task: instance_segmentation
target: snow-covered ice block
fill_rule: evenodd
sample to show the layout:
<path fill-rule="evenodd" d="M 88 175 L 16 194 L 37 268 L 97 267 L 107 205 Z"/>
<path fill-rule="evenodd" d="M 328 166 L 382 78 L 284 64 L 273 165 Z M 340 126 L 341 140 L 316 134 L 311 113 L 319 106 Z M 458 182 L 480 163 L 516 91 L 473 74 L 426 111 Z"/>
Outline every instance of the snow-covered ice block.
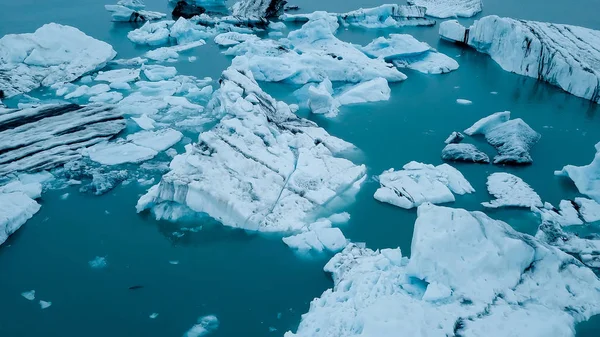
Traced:
<path fill-rule="evenodd" d="M 385 4 L 378 7 L 364 9 L 360 9 L 342 14 L 338 14 L 338 18 L 345 24 L 366 28 L 388 28 L 408 26 L 427 26 L 434 25 L 435 21 L 424 18 L 426 10 L 425 7 L 415 6 L 409 6 L 394 4 Z"/>
<path fill-rule="evenodd" d="M 600 312 L 600 282 L 594 273 L 574 258 L 527 235 L 515 231 L 506 223 L 492 219 L 482 213 L 423 204 L 419 208 L 412 242 L 410 259 L 403 257 L 399 249 L 373 250 L 351 243 L 327 263 L 324 270 L 332 274 L 333 286 L 312 302 L 308 313 L 304 314 L 296 333 L 286 332 L 285 337 L 373 336 L 382 337 L 405 336 L 489 336 L 492 332 L 499 336 L 573 336 L 574 325 Z"/>
<path fill-rule="evenodd" d="M 22 191 L 6 192 L 0 191 L 0 246 L 4 243 L 10 235 L 17 231 L 20 227 L 36 213 L 38 212 L 41 207 L 37 202 L 28 195 Z"/>
<path fill-rule="evenodd" d="M 333 150 L 340 151 L 353 149 L 352 145 L 332 136 L 312 122 L 299 118 L 291 112 L 287 104 L 275 100 L 260 88 L 248 70 L 240 72 L 232 67 L 223 72 L 220 82 L 222 87 L 214 93 L 207 107 L 210 114 L 224 116 L 214 128 L 199 135 L 198 143 L 186 145 L 186 153 L 175 156 L 170 165 L 170 171 L 138 201 L 137 210 L 152 209 L 156 212 L 174 207 L 183 206 L 195 212 L 205 213 L 229 226 L 261 231 L 280 232 L 299 231 L 329 202 L 364 178 L 367 169 L 342 158 L 335 157 Z"/>
<path fill-rule="evenodd" d="M 576 96 L 590 100 L 596 103 L 600 102 L 600 51 L 597 47 L 600 43 L 600 31 L 575 26 L 560 24 L 503 18 L 493 15 L 476 20 L 469 28 L 462 27 L 456 22 L 440 25 L 440 35 L 449 40 L 465 43 L 480 52 L 488 54 L 505 70 L 544 81 L 556 86 Z M 464 33 L 461 37 L 461 29 Z"/>
<path fill-rule="evenodd" d="M 81 158 L 80 149 L 99 143 L 112 137 L 125 128 L 125 121 L 122 117 L 120 111 L 111 106 L 95 104 L 86 106 L 81 106 L 74 104 L 60 104 L 58 105 L 45 105 L 35 108 L 16 110 L 0 115 L 0 176 L 15 172 L 36 171 L 55 168 L 69 161 Z"/>
<path fill-rule="evenodd" d="M 489 208 L 510 207 L 537 207 L 539 208 L 543 206 L 541 199 L 537 193 L 526 183 L 520 178 L 511 174 L 503 172 L 498 172 L 490 175 L 487 180 L 487 187 L 490 194 L 496 198 L 496 199 L 489 202 L 483 202 L 482 205 Z"/>
<path fill-rule="evenodd" d="M 311 110 L 313 114 L 324 114 L 329 117 L 335 117 L 339 110 L 340 105 L 341 105 L 339 101 L 333 97 L 333 89 L 331 81 L 329 79 L 325 79 L 317 86 L 309 86 L 308 91 L 308 105 Z"/>
<path fill-rule="evenodd" d="M 143 72 L 146 77 L 151 81 L 155 82 L 163 80 L 167 80 L 172 78 L 177 75 L 177 71 L 175 67 L 167 67 L 159 65 L 147 65 L 143 67 Z"/>
<path fill-rule="evenodd" d="M 283 8 L 287 1 L 281 0 L 242 0 L 235 2 L 231 9 L 233 17 L 235 17 L 244 19 L 250 22 L 262 22 L 270 18 L 276 17 L 283 13 Z"/>
<path fill-rule="evenodd" d="M 140 117 L 132 117 L 132 119 L 141 128 L 145 130 L 150 130 L 155 128 L 155 121 L 148 116 L 147 114 L 144 114 Z"/>
<path fill-rule="evenodd" d="M 117 55 L 109 44 L 95 39 L 75 28 L 52 23 L 42 26 L 33 33 L 23 34 L 8 34 L 0 39 L 0 88 L 4 91 L 4 95 L 8 97 L 27 92 L 41 86 L 50 86 L 56 83 L 65 82 L 70 82 L 84 75 L 102 68 Z"/>
<path fill-rule="evenodd" d="M 440 203 L 446 203 L 455 201 L 454 193 L 461 195 L 474 192 L 473 188 L 460 172 L 451 166 L 444 164 L 436 166 L 414 162 L 414 161 L 404 165 L 403 170 L 397 171 L 393 169 L 386 171 L 379 176 L 380 187 L 375 193 L 374 198 L 382 202 L 385 202 L 402 208 L 409 209 L 420 205 L 425 202 Z"/>
<path fill-rule="evenodd" d="M 482 0 L 408 0 L 408 3 L 414 5 L 422 6 L 427 8 L 426 15 L 427 15 L 439 18 L 460 17 L 471 17 L 482 11 Z"/>
<path fill-rule="evenodd" d="M 102 71 L 98 73 L 94 79 L 97 81 L 103 81 L 113 83 L 115 82 L 120 83 L 134 82 L 140 79 L 140 69 L 117 69 L 115 70 L 111 70 L 102 72 Z"/>
<path fill-rule="evenodd" d="M 358 103 L 373 102 L 389 100 L 391 91 L 387 81 L 385 78 L 376 78 L 372 80 L 359 83 L 350 87 L 339 94 L 336 98 L 341 105 L 356 104 Z"/>
<path fill-rule="evenodd" d="M 139 28 L 129 32 L 127 36 L 129 40 L 137 44 L 144 45 L 156 46 L 165 44 L 169 43 L 170 39 L 170 29 L 175 22 L 171 20 L 164 20 L 166 21 L 152 22 L 146 22 L 143 26 Z"/>
<path fill-rule="evenodd" d="M 483 118 L 478 121 L 470 127 L 463 132 L 470 136 L 481 134 L 484 135 L 489 131 L 499 125 L 506 122 L 510 119 L 510 111 L 506 111 L 502 112 L 498 112 L 491 115 Z"/>
<path fill-rule="evenodd" d="M 578 167 L 579 166 L 568 165 L 559 171 L 555 171 L 555 175 L 568 177 L 573 181 L 579 192 L 586 195 L 600 203 L 600 141 L 596 146 L 596 155 L 590 164 Z"/>
<path fill-rule="evenodd" d="M 490 161 L 488 156 L 483 152 L 479 150 L 476 146 L 472 144 L 460 143 L 458 144 L 452 143 L 445 146 L 442 152 L 441 156 L 443 160 L 448 161 L 460 161 L 464 162 L 485 163 L 489 163 Z"/>
<path fill-rule="evenodd" d="M 155 131 L 141 131 L 127 136 L 127 140 L 133 142 L 134 144 L 152 149 L 158 152 L 161 152 L 169 148 L 179 142 L 183 138 L 183 134 L 179 131 L 168 128 L 164 129 Z"/>
<path fill-rule="evenodd" d="M 112 21 L 119 22 L 131 22 L 146 21 L 157 20 L 165 18 L 166 14 L 161 12 L 142 10 L 146 7 L 143 3 L 139 2 L 134 3 L 130 1 L 120 1 L 115 5 L 105 5 L 105 9 L 110 12 L 112 17 Z"/>
<path fill-rule="evenodd" d="M 180 52 L 192 49 L 206 44 L 205 40 L 200 40 L 178 45 L 167 47 L 162 47 L 152 50 L 148 51 L 144 56 L 150 59 L 157 61 L 177 60 Z"/>
<path fill-rule="evenodd" d="M 213 332 L 218 329 L 219 325 L 219 321 L 217 317 L 213 315 L 209 315 L 198 318 L 197 323 L 190 328 L 182 337 L 203 337 Z"/>
<path fill-rule="evenodd" d="M 600 221 L 600 204 L 593 200 L 588 199 L 584 198 L 575 198 L 574 202 L 578 207 L 578 211 L 582 217 L 586 222 L 593 222 Z"/>
<path fill-rule="evenodd" d="M 465 138 L 463 134 L 459 132 L 453 131 L 444 142 L 446 144 L 457 144 L 461 142 Z"/>
<path fill-rule="evenodd" d="M 542 219 L 554 221 L 564 227 L 574 225 L 583 225 L 584 223 L 580 217 L 579 211 L 575 208 L 575 203 L 569 200 L 561 200 L 559 207 L 561 209 L 557 209 L 549 203 L 546 202 L 542 208 L 533 207 L 532 210 L 536 213 L 540 215 Z"/>
<path fill-rule="evenodd" d="M 282 239 L 285 244 L 292 248 L 301 252 L 315 251 L 318 252 L 326 251 L 336 253 L 342 250 L 347 245 L 347 240 L 339 228 L 319 228 L 307 231 L 289 237 L 285 237 Z"/>
<path fill-rule="evenodd" d="M 116 92 L 112 91 L 114 92 L 106 92 L 90 97 L 89 100 L 90 103 L 105 103 L 112 104 L 117 103 L 123 99 L 123 94 Z"/>
<path fill-rule="evenodd" d="M 462 105 L 469 105 L 473 104 L 473 102 L 469 100 L 465 99 L 456 99 L 456 103 Z"/>
<path fill-rule="evenodd" d="M 118 165 L 128 163 L 139 163 L 154 158 L 158 153 L 158 152 L 148 147 L 140 146 L 130 142 L 126 142 L 121 140 L 121 141 L 101 143 L 92 147 L 87 150 L 87 153 L 90 159 L 103 165 Z"/>

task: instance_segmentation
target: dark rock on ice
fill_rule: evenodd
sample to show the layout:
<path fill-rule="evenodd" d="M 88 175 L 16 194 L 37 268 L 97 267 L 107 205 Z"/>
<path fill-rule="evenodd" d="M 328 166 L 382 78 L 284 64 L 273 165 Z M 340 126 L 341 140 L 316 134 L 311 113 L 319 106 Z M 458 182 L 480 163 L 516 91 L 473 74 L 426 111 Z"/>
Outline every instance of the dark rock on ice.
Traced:
<path fill-rule="evenodd" d="M 175 7 L 172 12 L 172 15 L 174 19 L 181 17 L 189 19 L 195 16 L 200 15 L 206 12 L 205 8 L 194 4 L 190 4 L 185 1 L 178 1 Z"/>

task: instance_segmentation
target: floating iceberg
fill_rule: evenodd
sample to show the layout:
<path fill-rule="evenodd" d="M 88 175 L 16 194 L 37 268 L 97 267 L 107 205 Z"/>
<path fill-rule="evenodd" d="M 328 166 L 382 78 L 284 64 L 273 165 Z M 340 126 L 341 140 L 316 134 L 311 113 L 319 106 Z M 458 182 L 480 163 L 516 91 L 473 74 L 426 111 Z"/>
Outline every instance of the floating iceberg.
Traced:
<path fill-rule="evenodd" d="M 415 162 L 413 161 L 403 166 L 403 170 L 399 171 L 389 170 L 379 176 L 379 181 L 381 186 L 374 195 L 375 199 L 403 208 L 408 209 L 418 206 L 426 202 L 437 203 L 455 202 L 454 193 L 461 195 L 468 193 L 476 192 L 460 172 L 451 166 L 444 164 L 436 166 Z"/>
<path fill-rule="evenodd" d="M 282 238 L 283 242 L 290 247 L 302 253 L 305 253 L 310 251 L 321 252 L 325 251 L 335 253 L 339 252 L 346 246 L 348 242 L 340 229 L 331 227 L 331 221 L 327 220 L 320 220 L 308 226 L 306 230 L 298 234 Z"/>
<path fill-rule="evenodd" d="M 408 3 L 414 5 L 422 6 L 427 8 L 426 14 L 438 18 L 461 17 L 471 17 L 482 11 L 482 0 L 408 0 Z"/>
<path fill-rule="evenodd" d="M 42 188 L 40 183 L 36 183 L 24 184 L 17 180 L 0 187 L 0 246 L 4 243 L 10 235 L 15 232 L 38 211 L 42 207 L 33 199 L 40 198 Z"/>
<path fill-rule="evenodd" d="M 168 67 L 157 65 L 146 65 L 142 68 L 144 74 L 148 80 L 155 82 L 164 80 L 168 80 L 176 76 L 177 72 L 176 67 Z"/>
<path fill-rule="evenodd" d="M 195 16 L 203 14 L 206 12 L 206 9 L 193 3 L 189 3 L 185 0 L 177 1 L 177 2 L 172 12 L 172 16 L 175 18 L 183 17 L 184 18 L 189 19 Z"/>
<path fill-rule="evenodd" d="M 569 200 L 561 200 L 559 206 L 560 210 L 556 208 L 549 203 L 545 203 L 543 208 L 532 207 L 532 210 L 537 213 L 544 219 L 553 221 L 557 223 L 561 226 L 582 225 L 584 224 L 577 209 L 579 206 L 573 202 Z"/>
<path fill-rule="evenodd" d="M 158 12 L 142 10 L 146 7 L 143 2 L 139 0 L 121 0 L 115 5 L 105 5 L 105 9 L 112 13 L 112 21 L 121 22 L 119 21 L 130 22 L 158 20 L 164 18 L 166 14 Z"/>
<path fill-rule="evenodd" d="M 56 83 L 65 82 L 70 82 L 84 75 L 102 68 L 115 57 L 116 53 L 110 45 L 88 36 L 76 28 L 52 23 L 42 26 L 33 33 L 25 34 L 10 34 L 0 38 L 0 87 L 4 91 L 4 95 L 8 97 L 27 92 L 41 86 L 50 86 Z"/>
<path fill-rule="evenodd" d="M 446 144 L 457 144 L 459 143 L 465 138 L 463 134 L 455 131 L 456 132 L 452 132 L 448 138 L 443 142 Z"/>
<path fill-rule="evenodd" d="M 215 43 L 221 46 L 227 47 L 239 44 L 239 43 L 247 41 L 255 41 L 261 39 L 257 36 L 252 34 L 247 34 L 235 32 L 228 32 L 217 35 L 214 39 Z"/>
<path fill-rule="evenodd" d="M 489 54 L 504 70 L 545 81 L 562 89 L 576 96 L 590 100 L 596 103 L 600 102 L 600 52 L 597 47 L 600 43 L 600 32 L 582 27 L 558 24 L 503 18 L 496 16 L 487 16 L 474 22 L 472 26 L 468 28 L 463 27 L 456 21 L 444 22 L 440 27 L 440 35 L 447 40 L 464 43 L 483 53 Z"/>
<path fill-rule="evenodd" d="M 600 282 L 593 272 L 574 258 L 527 235 L 516 232 L 506 223 L 492 219 L 481 213 L 424 204 L 419 207 L 412 243 L 410 259 L 403 257 L 399 249 L 374 250 L 351 244 L 331 259 L 324 268 L 333 278 L 333 287 L 312 302 L 308 313 L 303 315 L 296 333 L 287 332 L 284 337 L 375 336 L 381 337 L 404 336 L 486 336 L 492 331 L 499 336 L 573 336 L 574 325 L 600 312 Z"/>
<path fill-rule="evenodd" d="M 533 161 L 529 152 L 534 145 L 538 142 L 541 136 L 521 119 L 510 120 L 510 112 L 506 111 L 496 113 L 480 120 L 472 126 L 464 131 L 468 135 L 483 134 L 488 142 L 497 149 L 498 153 L 493 160 L 494 164 L 531 164 Z"/>
<path fill-rule="evenodd" d="M 585 222 L 593 222 L 600 221 L 600 204 L 596 201 L 584 198 L 575 198 L 574 202 L 578 207 L 578 211 Z"/>
<path fill-rule="evenodd" d="M 283 13 L 283 8 L 287 1 L 281 0 L 242 0 L 237 2 L 232 6 L 231 10 L 234 17 L 242 18 L 250 22 L 263 22 L 270 18 L 278 16 Z"/>
<path fill-rule="evenodd" d="M 571 165 L 566 165 L 561 171 L 555 171 L 555 175 L 568 177 L 574 182 L 580 193 L 587 195 L 597 202 L 600 202 L 600 141 L 595 147 L 597 152 L 591 164 L 579 167 Z"/>
<path fill-rule="evenodd" d="M 356 104 L 361 103 L 383 101 L 389 100 L 391 92 L 391 90 L 386 79 L 384 78 L 376 78 L 371 80 L 359 83 L 348 88 L 340 93 L 336 98 L 338 102 L 342 105 Z"/>
<path fill-rule="evenodd" d="M 140 79 L 140 69 L 118 69 L 116 70 L 111 70 L 102 72 L 102 71 L 98 73 L 94 79 L 96 81 L 103 81 L 113 83 L 123 83 L 134 82 Z"/>
<path fill-rule="evenodd" d="M 339 101 L 333 97 L 333 89 L 331 81 L 329 79 L 325 79 L 317 86 L 309 86 L 307 94 L 308 94 L 308 105 L 311 110 L 313 114 L 324 114 L 329 117 L 335 117 L 339 110 L 340 105 L 341 105 Z"/>
<path fill-rule="evenodd" d="M 487 184 L 488 192 L 497 199 L 487 202 L 481 203 L 485 207 L 491 208 L 508 207 L 525 207 L 529 208 L 534 206 L 539 208 L 543 206 L 541 199 L 537 193 L 526 183 L 518 177 L 508 173 L 498 172 L 490 175 L 487 180 Z"/>
<path fill-rule="evenodd" d="M 471 144 L 462 143 L 456 144 L 452 143 L 445 146 L 442 152 L 441 156 L 443 160 L 448 161 L 472 162 L 477 163 L 489 163 L 490 161 L 488 156 L 483 152 L 479 150 L 476 146 Z"/>
<path fill-rule="evenodd" d="M 113 137 L 125 128 L 125 122 L 119 110 L 113 107 L 95 104 L 84 106 L 73 104 L 62 104 L 60 105 L 45 105 L 35 108 L 16 110 L 0 115 L 0 176 L 19 171 L 36 171 L 55 168 L 69 161 L 81 158 L 80 149 L 91 146 Z"/>
<path fill-rule="evenodd" d="M 213 315 L 209 315 L 201 317 L 196 321 L 198 322 L 184 334 L 184 337 L 202 337 L 207 335 L 218 329 L 219 325 L 219 321 L 217 317 Z"/>
<path fill-rule="evenodd" d="M 407 68 L 430 74 L 437 74 L 446 73 L 458 69 L 459 65 L 455 60 L 445 55 L 438 52 L 426 43 L 418 41 L 410 35 L 406 34 L 390 34 L 389 38 L 379 37 L 361 49 L 364 53 L 373 58 L 382 58 L 387 62 L 392 62 L 397 68 Z"/>
<path fill-rule="evenodd" d="M 170 165 L 170 171 L 138 201 L 137 210 L 154 209 L 155 215 L 172 213 L 167 210 L 183 205 L 195 212 L 204 212 L 228 226 L 260 231 L 281 232 L 298 231 L 306 226 L 318 212 L 323 211 L 329 202 L 365 179 L 366 168 L 333 155 L 341 151 L 354 149 L 352 145 L 332 136 L 312 122 L 296 117 L 287 104 L 275 100 L 261 89 L 248 70 L 241 72 L 231 67 L 222 73 L 220 90 L 215 91 L 207 107 L 211 114 L 225 116 L 214 128 L 199 135 L 198 143 L 186 145 L 186 153 L 175 156 Z"/>

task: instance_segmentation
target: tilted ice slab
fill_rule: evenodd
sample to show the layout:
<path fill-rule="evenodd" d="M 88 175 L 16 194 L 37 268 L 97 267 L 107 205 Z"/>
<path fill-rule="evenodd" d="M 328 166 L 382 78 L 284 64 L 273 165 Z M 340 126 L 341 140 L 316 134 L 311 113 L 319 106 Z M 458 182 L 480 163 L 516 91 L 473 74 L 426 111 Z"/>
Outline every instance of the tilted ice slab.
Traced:
<path fill-rule="evenodd" d="M 492 219 L 482 213 L 423 204 L 419 207 L 411 248 L 411 258 L 403 257 L 399 249 L 374 250 L 351 244 L 331 259 L 324 268 L 333 278 L 333 287 L 312 302 L 308 313 L 303 315 L 297 333 L 287 332 L 284 337 L 374 336 L 381 337 L 406 336 L 526 336 L 535 337 L 558 336 L 574 336 L 574 325 L 600 312 L 600 282 L 594 273 L 574 258 L 527 235 L 516 232 L 506 223 Z"/>
<path fill-rule="evenodd" d="M 464 143 L 454 144 L 456 143 L 452 143 L 445 146 L 442 152 L 441 156 L 443 160 L 448 161 L 468 162 L 483 163 L 489 163 L 490 161 L 488 155 L 478 149 L 475 145 Z"/>
<path fill-rule="evenodd" d="M 590 164 L 581 167 L 570 165 L 565 166 L 561 171 L 555 171 L 555 175 L 568 177 L 574 182 L 580 193 L 587 195 L 597 202 L 600 202 L 600 142 L 595 145 L 595 147 L 597 152 L 594 158 Z"/>
<path fill-rule="evenodd" d="M 236 17 L 243 18 L 249 21 L 263 22 L 270 18 L 275 17 L 282 14 L 284 5 L 288 2 L 281 0 L 242 0 L 233 4 L 231 8 L 232 16 Z"/>
<path fill-rule="evenodd" d="M 593 222 L 600 221 L 600 204 L 590 199 L 577 197 L 573 200 L 561 200 L 559 205 L 560 211 L 548 203 L 544 204 L 544 208 L 534 209 L 535 212 L 541 215 L 543 220 L 550 220 L 562 226 L 581 225 Z"/>
<path fill-rule="evenodd" d="M 428 26 L 435 25 L 435 21 L 425 18 L 426 7 L 393 4 L 385 4 L 378 7 L 361 9 L 345 13 L 328 13 L 328 15 L 340 21 L 343 25 L 374 29 L 410 26 Z M 306 14 L 285 14 L 280 17 L 283 21 L 296 22 L 306 22 L 312 19 L 319 14 L 317 12 Z"/>
<path fill-rule="evenodd" d="M 291 32 L 285 42 L 269 40 L 247 41 L 230 48 L 225 54 L 238 56 L 231 62 L 236 69 L 250 69 L 257 80 L 275 82 L 284 81 L 299 84 L 304 84 L 308 82 L 320 82 L 324 80 L 350 82 L 356 83 L 370 80 L 381 77 L 390 82 L 402 81 L 407 77 L 391 65 L 380 59 L 372 59 L 368 57 L 353 45 L 338 39 L 333 34 L 339 25 L 336 19 L 323 12 L 315 12 L 310 21 L 306 23 L 298 30 Z"/>
<path fill-rule="evenodd" d="M 43 26 L 33 33 L 23 34 L 10 34 L 0 38 L 0 87 L 7 97 L 30 91 L 41 86 L 49 86 L 61 82 L 70 82 L 86 74 L 102 68 L 115 57 L 116 53 L 110 45 L 88 36 L 76 28 L 51 23 Z"/>
<path fill-rule="evenodd" d="M 105 9 L 110 12 L 112 16 L 112 20 L 117 22 L 122 21 L 127 22 L 148 21 L 161 19 L 167 16 L 166 14 L 158 12 L 144 10 L 145 6 L 143 2 L 138 0 L 121 0 L 115 5 L 105 5 Z"/>
<path fill-rule="evenodd" d="M 155 215 L 173 219 L 173 213 L 182 206 L 194 212 L 203 212 L 229 226 L 261 231 L 297 231 L 306 226 L 318 212 L 323 211 L 329 202 L 364 179 L 366 170 L 363 165 L 358 166 L 345 159 L 335 157 L 333 153 L 353 149 L 352 145 L 332 136 L 312 122 L 296 117 L 285 103 L 277 101 L 260 89 L 249 70 L 239 71 L 231 67 L 222 73 L 221 88 L 215 92 L 207 107 L 211 114 L 225 116 L 212 130 L 200 134 L 198 143 L 186 145 L 186 153 L 176 156 L 170 164 L 171 171 L 163 176 L 161 182 L 153 187 L 138 202 L 137 211 L 154 208 Z"/>
<path fill-rule="evenodd" d="M 364 53 L 373 58 L 382 58 L 387 62 L 391 62 L 399 68 L 407 68 L 430 74 L 437 74 L 446 73 L 458 69 L 459 65 L 455 60 L 439 52 L 432 48 L 426 43 L 418 41 L 410 35 L 406 34 L 390 34 L 389 38 L 381 37 L 377 38 L 367 45 L 361 48 Z"/>
<path fill-rule="evenodd" d="M 0 246 L 4 243 L 10 235 L 17 231 L 20 227 L 36 213 L 38 212 L 41 207 L 35 200 L 41 196 L 42 186 L 37 182 L 25 184 L 18 180 L 14 180 L 0 187 Z"/>
<path fill-rule="evenodd" d="M 469 28 L 465 28 L 455 21 L 444 22 L 440 26 L 440 35 L 446 39 L 467 44 L 479 51 L 490 55 L 504 70 L 538 79 L 559 87 L 572 94 L 596 102 L 600 102 L 600 51 L 598 47 L 600 43 L 600 35 L 599 31 L 576 26 L 502 18 L 495 16 L 487 16 L 478 20 Z"/>
<path fill-rule="evenodd" d="M 148 51 L 144 56 L 150 59 L 157 61 L 176 61 L 179 56 L 179 52 L 189 50 L 206 44 L 204 40 L 200 40 L 191 42 L 174 46 L 166 47 L 162 47 L 152 50 Z"/>
<path fill-rule="evenodd" d="M 408 0 L 409 5 L 410 4 L 426 7 L 427 9 L 426 13 L 427 15 L 439 18 L 460 17 L 471 17 L 482 11 L 482 0 Z"/>
<path fill-rule="evenodd" d="M 444 203 L 456 201 L 453 193 L 461 195 L 468 193 L 476 192 L 473 188 L 460 172 L 451 166 L 446 164 L 442 164 L 437 166 L 419 163 L 413 161 L 403 166 L 403 170 L 399 171 L 392 169 L 386 171 L 379 176 L 379 181 L 381 186 L 374 195 L 375 199 L 403 208 L 408 209 L 418 206 L 426 202 L 436 203 Z"/>
<path fill-rule="evenodd" d="M 44 105 L 37 108 L 31 108 L 11 111 L 0 115 L 0 176 L 19 171 L 36 171 L 53 168 L 75 159 L 81 158 L 80 149 L 91 146 L 113 137 L 125 128 L 125 122 L 120 111 L 112 106 L 107 106 L 96 104 L 85 106 L 81 106 L 74 104 L 62 104 L 58 105 Z"/>
<path fill-rule="evenodd" d="M 494 164 L 531 164 L 533 161 L 529 152 L 534 145 L 538 142 L 541 136 L 521 119 L 510 120 L 510 111 L 496 113 L 482 119 L 477 122 L 472 126 L 464 131 L 469 136 L 480 134 L 485 136 L 487 142 L 496 148 L 499 153 L 493 159 Z"/>
<path fill-rule="evenodd" d="M 540 197 L 531 187 L 520 178 L 511 174 L 502 172 L 490 174 L 487 180 L 487 184 L 488 192 L 496 198 L 496 199 L 489 202 L 483 202 L 482 205 L 489 208 L 510 207 L 542 207 L 543 205 Z"/>

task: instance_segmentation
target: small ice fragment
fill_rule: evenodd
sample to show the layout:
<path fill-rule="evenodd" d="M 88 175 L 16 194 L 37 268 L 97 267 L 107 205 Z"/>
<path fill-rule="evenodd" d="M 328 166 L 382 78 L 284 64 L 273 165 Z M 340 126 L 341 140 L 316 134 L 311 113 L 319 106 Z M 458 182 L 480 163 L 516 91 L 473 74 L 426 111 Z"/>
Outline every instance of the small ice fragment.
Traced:
<path fill-rule="evenodd" d="M 27 291 L 20 294 L 24 297 L 24 298 L 30 301 L 33 301 L 35 298 L 35 290 L 30 290 L 32 291 Z"/>
<path fill-rule="evenodd" d="M 277 314 L 277 319 L 281 319 L 282 315 L 282 313 L 280 312 L 278 313 Z"/>
<path fill-rule="evenodd" d="M 63 194 L 59 197 L 63 200 L 65 200 L 69 197 L 69 193 L 65 193 Z"/>
<path fill-rule="evenodd" d="M 178 265 L 179 263 L 179 261 L 177 260 L 172 260 L 168 262 L 172 265 Z"/>
<path fill-rule="evenodd" d="M 190 56 L 189 58 L 188 56 L 188 61 L 191 62 L 193 62 L 197 60 L 197 57 L 195 56 Z"/>
<path fill-rule="evenodd" d="M 495 95 L 497 95 L 499 93 L 495 91 L 491 91 L 490 94 Z"/>
<path fill-rule="evenodd" d="M 350 219 L 350 214 L 346 212 L 341 212 L 343 213 L 337 213 L 332 215 L 327 219 L 332 223 L 336 224 L 340 224 L 347 223 Z"/>
<path fill-rule="evenodd" d="M 111 213 L 107 210 L 105 210 L 105 214 L 108 215 Z"/>
<path fill-rule="evenodd" d="M 469 100 L 463 99 L 458 99 L 455 101 L 459 104 L 464 105 L 471 105 L 473 102 Z"/>
<path fill-rule="evenodd" d="M 52 304 L 52 302 L 40 300 L 39 303 L 42 310 L 47 308 L 51 306 Z"/>
<path fill-rule="evenodd" d="M 92 268 L 97 269 L 101 269 L 106 267 L 107 266 L 107 262 L 105 257 L 96 256 L 93 260 L 92 260 L 88 262 L 89 266 Z"/>
<path fill-rule="evenodd" d="M 208 315 L 199 318 L 196 324 L 189 330 L 184 334 L 184 337 L 201 337 L 211 333 L 218 328 L 219 322 L 216 316 L 212 315 Z"/>
<path fill-rule="evenodd" d="M 172 233 L 173 236 L 179 238 L 183 237 L 184 235 L 184 233 L 178 232 L 176 231 Z"/>
<path fill-rule="evenodd" d="M 273 327 L 269 327 L 269 332 L 273 332 L 277 331 L 277 329 Z"/>
<path fill-rule="evenodd" d="M 153 313 L 149 315 L 149 317 L 150 319 L 154 319 L 158 317 L 159 314 L 157 313 Z"/>

